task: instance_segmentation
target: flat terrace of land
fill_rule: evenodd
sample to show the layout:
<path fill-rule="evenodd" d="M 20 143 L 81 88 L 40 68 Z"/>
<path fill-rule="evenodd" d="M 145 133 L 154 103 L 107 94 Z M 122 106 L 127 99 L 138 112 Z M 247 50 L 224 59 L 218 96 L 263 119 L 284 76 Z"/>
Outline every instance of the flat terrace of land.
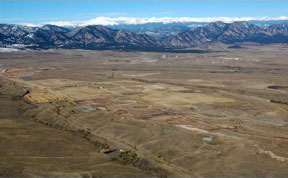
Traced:
<path fill-rule="evenodd" d="M 43 125 L 21 115 L 21 110 L 29 109 L 33 106 L 21 101 L 18 97 L 22 93 L 21 88 L 6 80 L 0 79 L 1 84 L 0 91 L 0 158 L 0 177 L 91 177 L 95 176 L 102 177 L 152 177 L 153 175 L 148 172 L 142 171 L 131 166 L 112 161 L 110 157 L 99 152 L 99 148 L 92 143 L 74 133 L 72 133 Z"/>
<path fill-rule="evenodd" d="M 288 76 L 288 69 L 287 50 L 281 46 L 248 46 L 242 49 L 232 50 L 217 50 L 206 53 L 172 53 L 142 52 L 98 51 L 65 50 L 1 53 L 0 60 L 1 75 L 5 80 L 16 83 L 21 89 L 20 100 L 34 106 L 28 109 L 20 109 L 19 115 L 61 130 L 82 132 L 85 138 L 91 142 L 100 142 L 109 146 L 108 154 L 115 154 L 113 158 L 140 171 L 148 171 L 155 176 L 222 177 L 256 176 L 263 177 L 284 177 L 288 175 L 288 135 Z M 119 150 L 134 154 L 123 161 L 123 155 L 118 155 Z M 145 159 L 145 164 L 138 162 Z"/>

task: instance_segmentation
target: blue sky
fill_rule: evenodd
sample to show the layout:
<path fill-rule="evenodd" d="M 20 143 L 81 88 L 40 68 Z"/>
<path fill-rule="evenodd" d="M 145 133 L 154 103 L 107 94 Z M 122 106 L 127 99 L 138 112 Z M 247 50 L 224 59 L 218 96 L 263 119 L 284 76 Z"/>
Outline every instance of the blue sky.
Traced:
<path fill-rule="evenodd" d="M 12 0 L 8 1 L 0 1 L 0 23 L 37 23 L 55 21 L 83 21 L 95 18 L 100 16 L 111 17 L 164 17 L 218 17 L 222 16 L 229 17 L 261 17 L 266 16 L 271 17 L 288 16 L 288 1 L 74 1 L 19 1 Z"/>

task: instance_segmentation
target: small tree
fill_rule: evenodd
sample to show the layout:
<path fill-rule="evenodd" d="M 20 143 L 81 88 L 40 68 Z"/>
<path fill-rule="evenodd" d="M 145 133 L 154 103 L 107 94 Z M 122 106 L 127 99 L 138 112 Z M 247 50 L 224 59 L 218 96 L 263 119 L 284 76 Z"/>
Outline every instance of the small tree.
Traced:
<path fill-rule="evenodd" d="M 242 120 L 234 120 L 233 125 L 235 130 L 237 130 L 241 128 L 243 123 Z"/>

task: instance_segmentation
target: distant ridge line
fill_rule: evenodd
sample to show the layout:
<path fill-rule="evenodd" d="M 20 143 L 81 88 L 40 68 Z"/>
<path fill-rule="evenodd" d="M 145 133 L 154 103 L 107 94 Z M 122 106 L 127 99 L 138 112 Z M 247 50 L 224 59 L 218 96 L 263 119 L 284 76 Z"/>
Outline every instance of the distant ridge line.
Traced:
<path fill-rule="evenodd" d="M 249 42 L 261 44 L 282 43 L 288 43 L 288 23 L 273 24 L 268 26 L 259 26 L 245 21 L 229 23 L 218 21 L 203 26 L 192 28 L 188 27 L 186 28 L 175 25 L 154 27 L 148 28 L 148 31 L 144 32 L 140 32 L 136 29 L 132 30 L 122 29 L 113 29 L 106 26 L 97 25 L 83 26 L 85 27 L 66 28 L 54 25 L 45 25 L 41 27 L 33 27 L 18 25 L 0 24 L 0 47 L 19 46 L 24 48 L 37 49 L 64 48 L 62 49 L 103 49 L 148 50 L 156 50 L 182 49 L 215 43 L 232 44 L 239 44 Z M 159 33 L 152 33 L 153 30 Z"/>

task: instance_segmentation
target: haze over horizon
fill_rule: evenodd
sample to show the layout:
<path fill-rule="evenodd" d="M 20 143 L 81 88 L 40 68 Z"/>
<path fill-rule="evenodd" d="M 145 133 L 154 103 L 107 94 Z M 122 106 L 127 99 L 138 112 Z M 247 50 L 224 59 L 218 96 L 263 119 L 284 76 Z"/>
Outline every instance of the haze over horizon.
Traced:
<path fill-rule="evenodd" d="M 181 3 L 174 1 L 141 1 L 137 2 L 129 1 L 82 1 L 44 1 L 40 2 L 34 1 L 1 1 L 0 4 L 0 18 L 0 23 L 17 24 L 21 24 L 31 26 L 40 26 L 44 24 L 50 24 L 62 26 L 75 26 L 98 25 L 140 24 L 151 23 L 205 22 L 224 21 L 222 22 L 245 21 L 258 20 L 262 21 L 269 20 L 288 20 L 288 11 L 287 13 L 288 2 L 282 1 L 234 1 L 230 2 L 224 1 L 182 1 Z"/>

